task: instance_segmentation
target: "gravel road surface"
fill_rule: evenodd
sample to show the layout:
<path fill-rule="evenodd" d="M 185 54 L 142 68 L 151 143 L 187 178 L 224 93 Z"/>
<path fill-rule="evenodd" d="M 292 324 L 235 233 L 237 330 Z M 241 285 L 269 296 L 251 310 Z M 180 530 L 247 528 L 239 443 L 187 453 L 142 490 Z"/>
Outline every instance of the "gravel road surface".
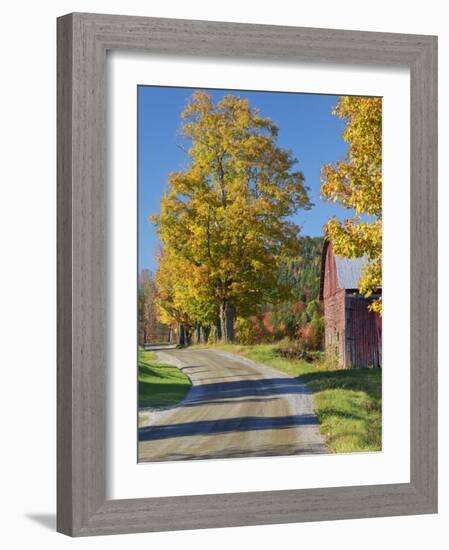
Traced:
<path fill-rule="evenodd" d="M 191 459 L 310 454 L 328 452 L 320 434 L 316 417 L 312 411 L 311 395 L 303 383 L 281 372 L 237 355 L 222 351 L 206 349 L 162 350 L 157 353 L 159 361 L 177 366 L 190 377 L 193 386 L 183 401 L 176 406 L 162 410 L 141 410 L 139 432 L 139 462 Z"/>

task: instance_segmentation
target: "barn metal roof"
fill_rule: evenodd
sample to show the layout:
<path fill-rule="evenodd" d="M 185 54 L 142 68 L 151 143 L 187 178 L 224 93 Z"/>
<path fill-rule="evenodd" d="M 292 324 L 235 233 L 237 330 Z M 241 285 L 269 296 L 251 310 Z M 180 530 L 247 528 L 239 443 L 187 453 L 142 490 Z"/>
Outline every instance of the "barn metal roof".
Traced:
<path fill-rule="evenodd" d="M 363 267 L 366 260 L 367 256 L 352 259 L 346 258 L 342 258 L 332 254 L 335 261 L 338 282 L 338 286 L 343 289 L 350 290 L 357 290 Z M 327 251 L 331 244 L 329 241 L 325 240 L 323 246 L 321 261 L 320 283 L 319 294 L 319 299 L 323 300 L 324 285 L 326 269 L 326 263 Z"/>
<path fill-rule="evenodd" d="M 352 259 L 335 256 L 335 259 L 338 281 L 340 288 L 347 289 L 357 289 L 359 280 L 361 276 L 363 266 L 368 257 L 366 256 Z"/>

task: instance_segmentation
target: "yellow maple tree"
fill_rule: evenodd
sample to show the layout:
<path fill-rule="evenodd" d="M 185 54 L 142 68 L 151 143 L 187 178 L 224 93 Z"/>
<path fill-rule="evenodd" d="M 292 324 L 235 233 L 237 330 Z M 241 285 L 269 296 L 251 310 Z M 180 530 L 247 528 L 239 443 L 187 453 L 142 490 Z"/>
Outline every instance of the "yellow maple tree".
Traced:
<path fill-rule="evenodd" d="M 348 144 L 347 154 L 343 160 L 323 166 L 321 172 L 321 196 L 328 201 L 337 202 L 344 207 L 353 210 L 355 214 L 342 222 L 332 217 L 325 226 L 325 236 L 332 244 L 334 252 L 338 255 L 350 258 L 366 257 L 359 283 L 359 290 L 362 295 L 369 297 L 377 292 L 382 286 L 382 99 L 377 97 L 341 96 L 332 113 L 346 121 L 343 137 Z M 382 299 L 378 298 L 369 305 L 371 310 L 382 312 Z"/>
<path fill-rule="evenodd" d="M 237 315 L 246 317 L 253 313 L 261 303 L 271 300 L 281 289 L 277 282 L 279 264 L 282 257 L 296 255 L 299 247 L 298 238 L 299 227 L 288 219 L 299 210 L 310 206 L 302 172 L 293 169 L 296 161 L 291 152 L 280 148 L 277 143 L 278 127 L 268 118 L 262 117 L 259 112 L 251 107 L 248 100 L 229 94 L 215 104 L 210 95 L 204 92 L 197 92 L 192 95 L 182 115 L 183 121 L 180 133 L 190 145 L 187 151 L 189 163 L 186 169 L 171 173 L 168 178 L 168 188 L 160 204 L 160 213 L 151 217 L 157 228 L 165 253 L 189 266 L 187 276 L 190 282 L 175 282 L 179 289 L 177 302 L 195 322 L 210 322 L 210 315 L 218 315 L 221 335 L 226 342 L 234 339 L 234 320 Z"/>

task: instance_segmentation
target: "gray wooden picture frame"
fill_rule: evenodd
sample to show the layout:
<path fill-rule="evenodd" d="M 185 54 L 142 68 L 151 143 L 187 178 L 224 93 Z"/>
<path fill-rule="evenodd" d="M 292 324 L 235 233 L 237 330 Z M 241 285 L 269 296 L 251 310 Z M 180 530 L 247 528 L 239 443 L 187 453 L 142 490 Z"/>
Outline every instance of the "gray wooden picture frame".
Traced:
<path fill-rule="evenodd" d="M 429 36 L 318 29 L 75 13 L 58 18 L 58 419 L 57 530 L 66 534 L 76 536 L 252 525 L 432 513 L 437 511 L 437 37 Z M 105 392 L 107 373 L 107 246 L 108 242 L 106 152 L 106 54 L 107 50 L 131 50 L 148 53 L 288 61 L 409 67 L 411 74 L 411 407 L 411 478 L 409 483 L 396 484 L 116 500 L 106 499 L 106 413 Z"/>

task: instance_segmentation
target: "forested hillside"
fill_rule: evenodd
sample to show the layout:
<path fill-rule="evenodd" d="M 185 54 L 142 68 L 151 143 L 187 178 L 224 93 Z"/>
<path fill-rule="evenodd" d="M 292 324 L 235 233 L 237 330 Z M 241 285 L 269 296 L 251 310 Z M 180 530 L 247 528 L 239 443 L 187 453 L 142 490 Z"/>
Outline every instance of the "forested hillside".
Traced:
<path fill-rule="evenodd" d="M 274 341 L 287 337 L 298 341 L 307 349 L 320 349 L 322 344 L 323 330 L 323 324 L 321 307 L 318 299 L 321 256 L 323 241 L 321 237 L 305 237 L 299 238 L 300 248 L 300 254 L 293 258 L 287 258 L 283 260 L 278 277 L 280 286 L 286 289 L 285 299 L 261 307 L 260 313 L 248 320 L 238 319 L 237 339 L 242 343 L 253 343 Z"/>

